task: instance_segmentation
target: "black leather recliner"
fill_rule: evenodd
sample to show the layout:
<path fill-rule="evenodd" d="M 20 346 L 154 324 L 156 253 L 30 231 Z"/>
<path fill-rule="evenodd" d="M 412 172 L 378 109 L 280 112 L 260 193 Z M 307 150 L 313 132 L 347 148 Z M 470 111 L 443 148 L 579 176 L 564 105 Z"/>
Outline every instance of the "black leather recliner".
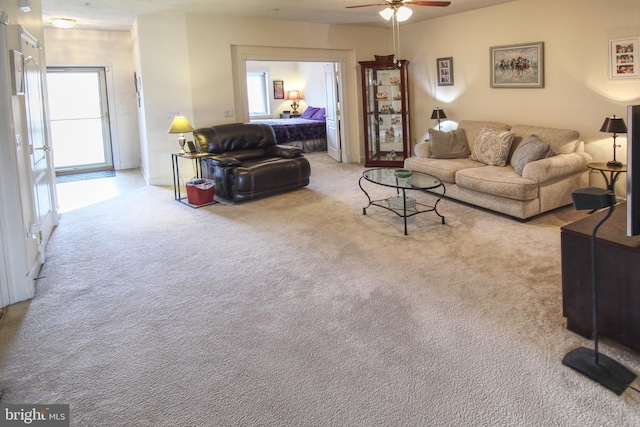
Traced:
<path fill-rule="evenodd" d="M 242 202 L 293 190 L 309 185 L 310 164 L 302 154 L 302 149 L 277 145 L 275 134 L 272 127 L 266 124 L 239 124 L 222 125 L 194 130 L 194 136 L 202 151 L 212 155 L 200 159 L 203 178 L 215 180 L 215 196 L 231 202 Z"/>

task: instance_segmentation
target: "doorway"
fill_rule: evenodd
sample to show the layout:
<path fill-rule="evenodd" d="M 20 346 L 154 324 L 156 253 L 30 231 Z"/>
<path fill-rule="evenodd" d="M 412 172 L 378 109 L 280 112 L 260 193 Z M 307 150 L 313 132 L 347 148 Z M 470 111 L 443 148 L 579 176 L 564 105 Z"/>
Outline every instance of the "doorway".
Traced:
<path fill-rule="evenodd" d="M 336 130 L 339 139 L 334 140 L 340 144 L 338 154 L 339 161 L 344 163 L 361 162 L 363 158 L 361 144 L 360 126 L 355 125 L 359 122 L 357 89 L 358 85 L 357 64 L 354 50 L 345 50 L 286 48 L 232 45 L 232 59 L 234 80 L 235 106 L 242 112 L 237 115 L 246 123 L 250 121 L 248 104 L 246 79 L 247 61 L 281 61 L 335 63 L 336 101 L 339 105 L 339 117 Z M 324 90 L 325 82 L 321 83 Z"/>
<path fill-rule="evenodd" d="M 104 67 L 48 67 L 47 72 L 51 136 L 55 157 L 55 167 L 56 175 L 61 175 L 110 170 L 114 170 L 112 151 L 112 145 L 109 120 L 105 71 Z"/>

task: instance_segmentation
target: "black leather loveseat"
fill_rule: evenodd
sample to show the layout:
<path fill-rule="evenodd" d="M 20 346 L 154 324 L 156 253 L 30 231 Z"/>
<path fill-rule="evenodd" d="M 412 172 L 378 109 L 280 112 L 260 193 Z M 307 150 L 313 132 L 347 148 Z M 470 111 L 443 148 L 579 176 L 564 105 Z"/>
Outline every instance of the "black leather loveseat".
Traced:
<path fill-rule="evenodd" d="M 266 124 L 227 124 L 194 130 L 194 135 L 202 151 L 210 153 L 212 155 L 201 159 L 202 177 L 214 180 L 216 185 L 215 192 L 216 196 L 231 202 L 240 202 L 268 196 L 304 187 L 309 184 L 310 166 L 308 161 L 302 154 L 302 150 L 295 147 L 277 145 L 275 134 L 272 127 Z"/>

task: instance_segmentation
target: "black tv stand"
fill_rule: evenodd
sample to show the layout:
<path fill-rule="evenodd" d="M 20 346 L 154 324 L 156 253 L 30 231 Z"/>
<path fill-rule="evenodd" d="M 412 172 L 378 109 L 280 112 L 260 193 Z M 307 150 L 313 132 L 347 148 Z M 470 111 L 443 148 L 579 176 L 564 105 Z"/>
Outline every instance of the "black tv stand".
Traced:
<path fill-rule="evenodd" d="M 596 281 L 598 288 L 598 323 L 599 335 L 609 338 L 640 352 L 640 243 L 640 236 L 630 237 L 626 236 L 626 207 L 623 203 L 617 206 L 610 219 L 603 224 L 597 235 Z M 567 320 L 567 328 L 583 336 L 591 338 L 593 334 L 593 327 L 591 291 L 591 234 L 596 224 L 607 212 L 597 212 L 581 220 L 562 227 L 561 236 L 563 313 Z"/>

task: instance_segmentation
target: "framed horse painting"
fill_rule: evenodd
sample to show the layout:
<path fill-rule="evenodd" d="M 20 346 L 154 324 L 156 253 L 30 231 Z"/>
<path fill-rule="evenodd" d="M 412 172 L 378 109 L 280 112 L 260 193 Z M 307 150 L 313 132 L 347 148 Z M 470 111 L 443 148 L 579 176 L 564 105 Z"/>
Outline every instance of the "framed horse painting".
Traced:
<path fill-rule="evenodd" d="M 530 43 L 490 47 L 490 61 L 491 67 L 490 74 L 491 78 L 489 87 L 496 88 L 544 88 L 544 42 Z"/>

